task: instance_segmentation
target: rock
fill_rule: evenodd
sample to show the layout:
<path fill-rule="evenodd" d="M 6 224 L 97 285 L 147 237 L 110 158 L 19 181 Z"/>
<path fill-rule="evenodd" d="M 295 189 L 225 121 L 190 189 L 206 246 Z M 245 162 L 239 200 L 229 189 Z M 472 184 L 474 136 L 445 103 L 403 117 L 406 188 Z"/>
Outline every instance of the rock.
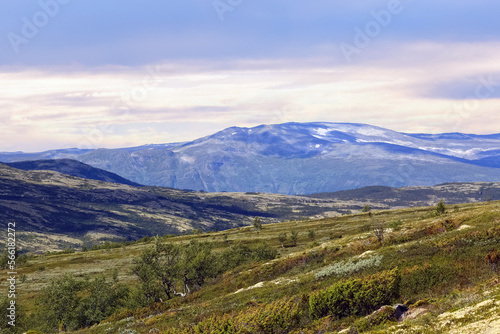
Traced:
<path fill-rule="evenodd" d="M 418 308 L 413 308 L 408 310 L 403 316 L 402 320 L 411 320 L 416 318 L 427 313 L 428 311 L 427 309 L 420 307 L 416 307 Z"/>
<path fill-rule="evenodd" d="M 353 325 L 352 327 L 351 327 L 347 329 L 342 330 L 339 332 L 337 333 L 342 334 L 359 334 L 357 330 Z"/>
<path fill-rule="evenodd" d="M 358 334 L 358 333 L 357 329 L 353 326 L 352 326 L 347 333 L 348 334 Z"/>
<path fill-rule="evenodd" d="M 395 310 L 395 316 L 398 321 L 402 321 L 404 318 L 405 313 L 409 310 L 409 307 L 405 305 L 401 304 L 397 304 L 394 306 Z"/>

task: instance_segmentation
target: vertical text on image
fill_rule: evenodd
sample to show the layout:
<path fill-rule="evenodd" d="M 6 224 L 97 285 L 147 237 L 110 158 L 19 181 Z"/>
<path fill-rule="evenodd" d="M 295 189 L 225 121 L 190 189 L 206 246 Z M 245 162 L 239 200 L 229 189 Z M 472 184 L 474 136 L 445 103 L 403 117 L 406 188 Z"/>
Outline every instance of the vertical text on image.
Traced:
<path fill-rule="evenodd" d="M 9 306 L 7 308 L 7 313 L 6 315 L 9 320 L 8 322 L 9 326 L 15 327 L 16 319 L 16 274 L 17 276 L 16 267 L 16 226 L 16 222 L 9 222 L 7 228 L 7 246 L 8 260 L 7 264 L 8 268 L 8 277 L 7 279 L 9 288 L 8 293 Z"/>

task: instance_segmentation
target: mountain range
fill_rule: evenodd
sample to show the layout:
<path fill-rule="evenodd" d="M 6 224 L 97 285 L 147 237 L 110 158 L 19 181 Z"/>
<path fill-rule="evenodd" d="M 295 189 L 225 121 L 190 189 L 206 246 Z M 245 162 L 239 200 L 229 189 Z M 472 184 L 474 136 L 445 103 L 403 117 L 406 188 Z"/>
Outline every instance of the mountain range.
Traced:
<path fill-rule="evenodd" d="M 259 192 L 289 194 L 310 194 L 346 190 L 375 185 L 392 187 L 427 186 L 450 182 L 492 182 L 500 180 L 500 134 L 482 135 L 456 133 L 436 134 L 419 134 L 403 133 L 365 124 L 314 122 L 316 123 L 290 123 L 258 126 L 253 128 L 232 127 L 208 136 L 190 142 L 141 146 L 132 148 L 83 150 L 73 149 L 54 150 L 38 153 L 0 153 L 0 162 L 11 162 L 44 159 L 73 159 L 118 175 L 138 184 L 215 192 Z"/>

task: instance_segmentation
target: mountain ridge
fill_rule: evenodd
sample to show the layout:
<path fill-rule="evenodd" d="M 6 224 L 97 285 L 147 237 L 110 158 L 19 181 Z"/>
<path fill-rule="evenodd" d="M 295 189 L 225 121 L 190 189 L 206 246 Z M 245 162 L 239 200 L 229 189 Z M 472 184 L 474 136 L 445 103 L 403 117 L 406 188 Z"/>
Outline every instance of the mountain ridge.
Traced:
<path fill-rule="evenodd" d="M 216 192 L 224 191 L 239 192 L 265 192 L 295 195 L 337 191 L 376 185 L 394 187 L 417 186 L 428 186 L 448 182 L 500 181 L 500 134 L 479 135 L 454 133 L 434 134 L 409 134 L 360 123 L 341 123 L 319 122 L 293 123 L 262 125 L 250 128 L 232 127 L 192 141 L 181 143 L 142 146 L 124 149 L 99 149 L 88 151 L 51 151 L 39 155 L 64 156 L 112 172 L 139 184 Z M 0 161 L 25 159 L 22 154 L 0 154 Z"/>
<path fill-rule="evenodd" d="M 91 166 L 72 159 L 48 159 L 46 160 L 33 160 L 7 163 L 3 163 L 10 167 L 27 171 L 38 170 L 47 170 L 56 171 L 68 175 L 93 180 L 117 183 L 139 187 L 143 185 L 128 180 L 116 174 L 97 168 Z"/>

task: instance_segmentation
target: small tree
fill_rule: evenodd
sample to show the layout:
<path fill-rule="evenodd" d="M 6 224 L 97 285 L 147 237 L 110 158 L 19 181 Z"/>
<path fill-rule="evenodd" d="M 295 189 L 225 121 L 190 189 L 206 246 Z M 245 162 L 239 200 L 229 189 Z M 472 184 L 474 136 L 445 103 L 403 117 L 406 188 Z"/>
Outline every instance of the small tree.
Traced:
<path fill-rule="evenodd" d="M 257 231 L 261 231 L 262 229 L 262 223 L 260 218 L 259 217 L 255 217 L 253 221 L 253 226 Z"/>
<path fill-rule="evenodd" d="M 279 241 L 281 244 L 282 248 L 284 248 L 284 243 L 287 239 L 287 234 L 285 233 L 283 233 L 278 236 Z"/>
<path fill-rule="evenodd" d="M 382 222 L 380 222 L 372 218 L 372 230 L 377 239 L 380 244 L 383 244 L 384 238 L 384 225 L 386 225 Z"/>
<path fill-rule="evenodd" d="M 181 282 L 182 282 L 183 292 L 177 292 L 174 288 L 174 294 L 185 297 L 190 293 L 192 288 L 199 288 L 202 286 L 206 279 L 211 278 L 216 276 L 216 271 L 217 267 L 215 262 L 216 258 L 212 253 L 212 244 L 199 242 L 192 240 L 188 246 L 184 248 L 179 266 L 178 276 Z"/>
<path fill-rule="evenodd" d="M 371 206 L 366 204 L 366 205 L 363 206 L 362 212 L 370 212 L 371 210 Z"/>
<path fill-rule="evenodd" d="M 107 281 L 104 275 L 100 275 L 84 283 L 84 292 L 87 296 L 80 302 L 76 312 L 81 317 L 79 327 L 89 327 L 112 315 L 116 310 L 116 308 L 122 305 L 123 301 L 128 294 L 128 289 L 123 285 L 119 284 L 116 282 Z"/>
<path fill-rule="evenodd" d="M 313 230 L 309 230 L 308 232 L 308 236 L 313 242 L 315 238 L 315 231 Z"/>
<path fill-rule="evenodd" d="M 42 313 L 41 315 L 45 321 L 48 327 L 52 329 L 58 327 L 63 330 L 70 329 L 77 329 L 79 324 L 79 316 L 76 311 L 82 298 L 77 294 L 82 288 L 83 282 L 77 280 L 72 276 L 67 274 L 59 278 L 52 280 L 49 285 L 42 290 L 41 296 L 38 300 L 38 308 Z"/>
<path fill-rule="evenodd" d="M 298 232 L 294 230 L 292 230 L 291 233 L 290 239 L 293 247 L 297 246 L 298 236 L 299 232 Z"/>
<path fill-rule="evenodd" d="M 139 258 L 135 262 L 132 271 L 139 279 L 141 283 L 140 288 L 143 299 L 142 304 L 147 304 L 155 302 L 160 302 L 164 299 L 169 299 L 173 297 L 175 280 L 178 276 L 181 253 L 181 247 L 171 244 L 162 244 L 159 237 L 156 237 L 154 247 L 145 249 Z"/>
<path fill-rule="evenodd" d="M 440 200 L 440 201 L 437 206 L 436 209 L 437 214 L 440 215 L 444 214 L 446 212 L 446 208 L 445 204 L 443 200 Z"/>

